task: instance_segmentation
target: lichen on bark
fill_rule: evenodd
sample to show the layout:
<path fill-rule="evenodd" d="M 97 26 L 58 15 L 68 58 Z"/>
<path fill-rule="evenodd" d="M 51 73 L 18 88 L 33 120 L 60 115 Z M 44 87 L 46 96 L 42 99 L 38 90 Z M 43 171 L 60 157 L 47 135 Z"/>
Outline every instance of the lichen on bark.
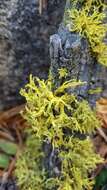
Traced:
<path fill-rule="evenodd" d="M 68 77 L 65 79 L 63 77 L 63 80 L 69 79 L 74 79 L 84 81 L 88 82 L 87 83 L 86 85 L 75 90 L 74 93 L 81 99 L 85 99 L 89 102 L 91 106 L 95 106 L 96 102 L 101 96 L 106 97 L 107 97 L 107 82 L 106 78 L 107 74 L 107 67 L 104 66 L 99 64 L 98 61 L 95 56 L 90 50 L 90 46 L 87 39 L 79 34 L 78 32 L 70 32 L 64 24 L 64 22 L 62 22 L 57 33 L 51 36 L 50 41 L 50 47 L 51 67 L 51 71 L 53 75 L 56 86 L 60 85 L 61 81 L 60 79 L 59 81 L 59 69 L 64 68 L 66 68 L 68 72 Z M 69 4 L 69 0 L 67 3 L 67 8 Z M 72 10 L 72 5 L 71 8 Z"/>

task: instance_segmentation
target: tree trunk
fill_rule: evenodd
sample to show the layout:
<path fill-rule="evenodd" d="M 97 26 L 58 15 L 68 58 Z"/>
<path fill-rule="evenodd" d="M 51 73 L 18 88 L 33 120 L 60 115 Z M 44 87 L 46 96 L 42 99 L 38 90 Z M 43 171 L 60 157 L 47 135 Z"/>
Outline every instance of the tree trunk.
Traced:
<path fill-rule="evenodd" d="M 22 102 L 22 98 L 20 97 L 19 92 L 20 88 L 27 82 L 27 78 L 29 75 L 31 73 L 40 77 L 45 78 L 47 77 L 48 69 L 50 64 L 49 51 L 49 37 L 57 31 L 58 26 L 62 19 L 64 11 L 65 3 L 66 0 L 48 0 L 47 10 L 45 10 L 45 5 L 43 8 L 42 13 L 40 16 L 39 0 L 0 0 L 0 110 L 6 109 L 12 107 L 17 104 Z"/>

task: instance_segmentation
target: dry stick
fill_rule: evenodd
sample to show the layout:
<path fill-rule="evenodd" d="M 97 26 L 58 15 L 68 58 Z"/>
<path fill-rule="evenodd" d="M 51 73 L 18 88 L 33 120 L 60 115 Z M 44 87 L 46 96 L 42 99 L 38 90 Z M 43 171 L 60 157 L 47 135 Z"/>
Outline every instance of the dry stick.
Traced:
<path fill-rule="evenodd" d="M 0 114 L 0 122 L 4 120 L 7 120 L 11 117 L 13 117 L 20 113 L 20 111 L 24 109 L 25 105 L 23 105 L 25 104 L 21 105 L 11 109 Z"/>
<path fill-rule="evenodd" d="M 17 143 L 19 143 L 19 147 L 22 148 L 23 144 L 23 142 L 20 132 L 18 128 L 18 126 L 17 124 L 15 129 L 17 137 L 19 142 Z"/>
<path fill-rule="evenodd" d="M 5 122 L 1 123 L 0 124 L 0 138 L 2 138 L 7 139 L 11 141 L 15 141 L 15 140 L 10 131 L 9 132 L 9 128 L 8 123 L 3 123 Z"/>
<path fill-rule="evenodd" d="M 10 162 L 9 168 L 7 172 L 8 174 L 8 178 L 11 176 L 13 171 L 15 167 L 16 161 L 16 159 L 17 155 L 13 160 L 12 158 L 11 164 Z"/>
<path fill-rule="evenodd" d="M 103 130 L 101 128 L 97 128 L 97 130 L 100 135 L 105 141 L 107 144 L 107 137 Z"/>
<path fill-rule="evenodd" d="M 39 13 L 42 14 L 43 9 L 47 9 L 47 0 L 39 0 Z"/>
<path fill-rule="evenodd" d="M 2 177 L 0 188 L 0 190 L 2 190 L 5 183 L 7 182 L 8 178 L 8 172 L 4 172 L 3 176 Z"/>
<path fill-rule="evenodd" d="M 9 139 L 7 140 L 14 141 L 15 140 L 10 134 L 2 131 L 0 131 L 0 138 Z"/>
<path fill-rule="evenodd" d="M 43 4 L 42 5 L 42 0 L 39 0 L 39 13 L 42 14 Z"/>

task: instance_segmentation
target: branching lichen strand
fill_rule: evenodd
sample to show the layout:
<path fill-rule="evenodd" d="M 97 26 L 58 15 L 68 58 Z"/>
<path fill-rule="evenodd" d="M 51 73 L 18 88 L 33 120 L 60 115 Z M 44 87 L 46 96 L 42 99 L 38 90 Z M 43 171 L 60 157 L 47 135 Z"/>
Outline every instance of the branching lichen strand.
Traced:
<path fill-rule="evenodd" d="M 74 87 L 78 85 L 83 85 L 83 83 L 74 81 L 67 81 L 54 91 L 52 87 L 51 77 L 46 81 L 35 78 L 31 75 L 29 84 L 26 85 L 24 90 L 23 88 L 20 94 L 26 98 L 26 108 L 22 115 L 26 119 L 30 126 L 26 131 L 27 137 L 25 149 L 21 152 L 17 161 L 15 173 L 21 190 L 54 190 L 83 190 L 84 188 L 87 190 L 92 189 L 93 181 L 89 179 L 88 174 L 95 168 L 97 164 L 103 162 L 99 155 L 95 154 L 94 152 L 92 143 L 87 135 L 93 132 L 96 128 L 100 126 L 99 122 L 96 118 L 95 113 L 91 110 L 86 101 L 79 102 L 74 95 L 67 92 L 67 88 Z M 51 158 L 45 158 L 46 155 L 44 151 L 43 145 L 47 143 L 51 145 L 52 148 L 50 156 Z M 53 168 L 52 161 L 55 151 L 59 152 L 58 153 L 58 158 L 60 161 L 59 165 L 55 168 Z M 47 169 L 44 161 L 45 159 L 54 171 L 54 173 Z M 83 133 L 85 136 L 84 140 L 81 138 Z M 47 149 L 49 148 L 47 145 Z"/>

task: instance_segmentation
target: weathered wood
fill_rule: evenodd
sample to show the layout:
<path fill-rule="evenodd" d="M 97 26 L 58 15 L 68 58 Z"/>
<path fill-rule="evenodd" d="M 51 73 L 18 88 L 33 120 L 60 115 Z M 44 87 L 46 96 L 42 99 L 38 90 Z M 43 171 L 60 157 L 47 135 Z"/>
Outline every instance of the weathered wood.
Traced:
<path fill-rule="evenodd" d="M 51 36 L 50 41 L 50 46 L 51 66 L 51 71 L 53 75 L 54 79 L 55 86 L 59 86 L 62 81 L 62 80 L 59 79 L 59 71 L 57 71 L 61 68 L 66 68 L 68 72 L 68 77 L 64 80 L 74 79 L 84 81 L 88 82 L 87 83 L 87 84 L 78 88 L 70 91 L 74 93 L 80 98 L 85 99 L 89 101 L 90 105 L 95 106 L 96 100 L 100 98 L 102 96 L 107 97 L 107 67 L 104 66 L 98 63 L 96 59 L 92 56 L 87 40 L 80 37 L 79 34 L 70 32 L 62 24 L 59 28 L 58 33 Z M 101 92 L 92 94 L 90 90 L 95 90 L 99 88 L 101 88 Z"/>
<path fill-rule="evenodd" d="M 107 97 L 107 67 L 105 67 L 97 62 L 97 61 L 90 51 L 90 48 L 88 42 L 85 38 L 83 38 L 77 33 L 69 32 L 67 28 L 62 23 L 59 28 L 58 32 L 50 37 L 50 50 L 51 66 L 50 68 L 52 75 L 55 88 L 56 88 L 65 81 L 72 79 L 80 80 L 86 82 L 86 84 L 75 89 L 69 89 L 69 93 L 73 93 L 77 95 L 78 99 L 82 100 L 84 99 L 88 101 L 92 107 L 95 107 L 96 101 L 102 96 L 103 96 Z M 51 146 L 50 148 L 47 142 L 46 146 L 45 155 L 47 155 L 45 165 L 48 167 L 46 168 L 51 176 L 53 174 L 57 176 L 61 174 L 59 168 L 61 161 L 57 159 L 59 163 L 57 164 L 55 158 L 57 158 L 57 152 L 53 151 Z M 62 68 L 66 69 L 68 73 L 68 74 L 66 78 L 60 78 L 59 71 L 59 69 L 63 69 Z M 87 135 L 85 135 L 75 132 L 75 136 L 81 139 L 85 139 Z M 101 92 L 92 94 L 91 95 L 90 90 L 96 90 L 97 88 L 101 88 L 102 90 Z M 49 165 L 50 161 L 49 163 L 50 157 L 53 162 Z M 69 0 L 68 2 L 67 7 L 69 4 Z"/>

